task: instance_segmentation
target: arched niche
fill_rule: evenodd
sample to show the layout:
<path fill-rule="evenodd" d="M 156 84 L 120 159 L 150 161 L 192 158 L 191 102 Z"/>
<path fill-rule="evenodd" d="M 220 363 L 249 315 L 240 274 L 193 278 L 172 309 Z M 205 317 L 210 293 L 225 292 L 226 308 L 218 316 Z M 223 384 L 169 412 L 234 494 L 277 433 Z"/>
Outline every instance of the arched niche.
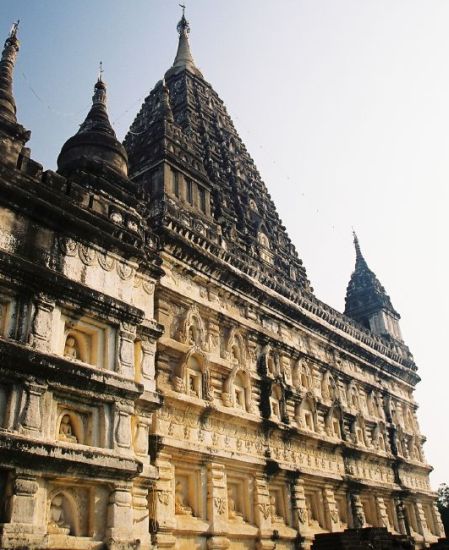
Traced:
<path fill-rule="evenodd" d="M 285 413 L 284 408 L 284 401 L 282 387 L 278 384 L 273 384 L 271 388 L 270 402 L 271 414 L 272 418 L 282 421 Z"/>
<path fill-rule="evenodd" d="M 361 415 L 357 415 L 353 421 L 351 425 L 351 433 L 353 441 L 356 445 L 367 447 L 367 442 L 365 424 L 363 417 Z"/>
<path fill-rule="evenodd" d="M 307 394 L 302 400 L 296 407 L 295 413 L 296 421 L 299 427 L 308 431 L 314 432 L 318 432 L 318 422 L 316 405 L 315 400 L 311 394 Z"/>
<path fill-rule="evenodd" d="M 234 407 L 245 411 L 252 412 L 253 408 L 251 390 L 251 381 L 250 376 L 246 369 L 236 365 L 229 375 L 224 384 L 222 397 L 224 406 Z"/>
<path fill-rule="evenodd" d="M 322 398 L 326 401 L 332 401 L 332 402 L 336 399 L 337 395 L 337 387 L 334 378 L 328 370 L 322 377 L 321 386 L 321 392 Z"/>
<path fill-rule="evenodd" d="M 325 420 L 325 427 L 327 435 L 328 435 L 337 439 L 343 439 L 343 415 L 340 406 L 334 405 L 329 409 L 326 415 Z"/>
<path fill-rule="evenodd" d="M 246 343 L 244 338 L 241 332 L 234 327 L 230 332 L 226 347 L 226 357 L 230 360 L 232 365 L 237 365 L 241 367 L 246 367 L 247 359 L 247 354 Z"/>
<path fill-rule="evenodd" d="M 212 400 L 213 396 L 210 380 L 210 373 L 206 354 L 199 348 L 193 346 L 188 352 L 183 360 L 176 369 L 172 380 L 175 391 L 196 397 L 201 399 Z"/>
<path fill-rule="evenodd" d="M 300 388 L 304 391 L 309 391 L 313 389 L 313 379 L 311 370 L 305 359 L 301 359 L 296 362 L 293 373 L 293 382 L 296 388 Z"/>
<path fill-rule="evenodd" d="M 65 333 L 64 357 L 71 360 L 78 360 L 86 363 L 90 363 L 91 349 L 90 350 L 91 344 L 89 336 L 78 330 L 70 330 Z"/>
<path fill-rule="evenodd" d="M 81 444 L 85 444 L 85 430 L 83 421 L 80 415 L 78 415 L 75 411 L 68 409 L 64 409 L 58 414 L 56 428 L 57 439 L 68 442 Z"/>
<path fill-rule="evenodd" d="M 68 490 L 61 489 L 57 489 L 49 493 L 47 513 L 47 528 L 49 534 L 61 534 L 75 536 L 83 536 L 80 527 L 80 516 L 76 500 Z"/>
<path fill-rule="evenodd" d="M 187 312 L 182 328 L 181 335 L 181 341 L 186 344 L 192 346 L 196 346 L 200 348 L 204 347 L 206 339 L 206 332 L 205 327 L 197 306 L 193 305 Z"/>
<path fill-rule="evenodd" d="M 360 409 L 360 402 L 358 389 L 355 383 L 351 382 L 348 387 L 347 392 L 347 396 L 348 406 L 353 409 L 359 411 Z"/>
<path fill-rule="evenodd" d="M 374 447 L 378 450 L 385 452 L 388 450 L 387 443 L 387 437 L 385 425 L 383 422 L 379 422 L 373 427 L 372 438 L 372 442 Z"/>

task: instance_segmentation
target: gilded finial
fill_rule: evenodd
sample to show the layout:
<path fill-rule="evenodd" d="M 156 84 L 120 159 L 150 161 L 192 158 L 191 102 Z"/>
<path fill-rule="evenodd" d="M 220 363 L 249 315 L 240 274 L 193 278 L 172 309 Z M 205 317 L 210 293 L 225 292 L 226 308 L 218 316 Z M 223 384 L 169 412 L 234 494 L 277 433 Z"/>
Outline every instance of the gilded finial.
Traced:
<path fill-rule="evenodd" d="M 182 15 L 181 19 L 178 23 L 177 28 L 178 33 L 182 36 L 183 35 L 185 36 L 189 34 L 190 30 L 190 26 L 189 23 L 185 17 L 185 10 L 186 6 L 183 4 L 179 4 L 179 5 L 182 9 Z"/>
<path fill-rule="evenodd" d="M 17 33 L 19 24 L 20 23 L 20 19 L 18 19 L 12 26 L 10 30 L 9 37 L 10 39 L 15 38 L 17 37 Z"/>
<path fill-rule="evenodd" d="M 99 67 L 98 80 L 99 82 L 103 82 L 103 72 L 104 74 L 103 64 L 101 60 L 99 63 Z"/>

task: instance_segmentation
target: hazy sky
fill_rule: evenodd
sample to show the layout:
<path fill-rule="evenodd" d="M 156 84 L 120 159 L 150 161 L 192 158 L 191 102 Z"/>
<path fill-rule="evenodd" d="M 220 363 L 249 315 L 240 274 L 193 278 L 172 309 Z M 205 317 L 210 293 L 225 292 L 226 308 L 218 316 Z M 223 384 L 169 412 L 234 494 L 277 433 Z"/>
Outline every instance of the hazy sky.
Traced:
<path fill-rule="evenodd" d="M 386 288 L 401 316 L 404 339 L 414 353 L 422 380 L 416 393 L 422 430 L 428 438 L 425 448 L 428 461 L 436 467 L 431 479 L 434 486 L 449 479 L 448 467 L 449 371 L 446 343 L 449 339 L 448 259 L 449 105 L 449 2 L 445 0 L 188 0 L 192 53 L 203 74 L 223 99 L 238 130 L 261 173 L 305 265 L 318 297 L 343 311 L 346 286 L 355 261 L 350 227 L 357 229 L 365 257 Z M 177 44 L 176 24 L 181 13 L 176 0 L 0 0 L 1 37 L 5 37 L 13 20 L 20 18 L 21 49 L 14 79 L 19 121 L 32 131 L 32 156 L 47 168 L 54 168 L 61 144 L 77 130 L 89 107 L 99 60 L 103 61 L 109 92 L 109 113 L 119 138 L 123 138 L 143 99 L 173 62 Z"/>

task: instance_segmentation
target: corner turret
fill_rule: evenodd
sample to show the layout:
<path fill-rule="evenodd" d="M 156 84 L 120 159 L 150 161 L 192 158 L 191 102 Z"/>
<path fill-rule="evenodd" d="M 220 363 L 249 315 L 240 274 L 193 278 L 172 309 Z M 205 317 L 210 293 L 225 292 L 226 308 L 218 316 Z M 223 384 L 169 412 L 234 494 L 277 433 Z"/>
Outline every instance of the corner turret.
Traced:
<path fill-rule="evenodd" d="M 103 81 L 100 70 L 100 75 L 95 85 L 91 108 L 86 118 L 75 135 L 68 139 L 62 148 L 58 160 L 58 171 L 64 175 L 68 175 L 72 171 L 80 168 L 86 171 L 95 173 L 112 172 L 127 179 L 128 169 L 128 161 L 127 154 L 122 144 L 117 140 L 116 135 L 110 123 L 106 106 L 106 85 Z"/>
<path fill-rule="evenodd" d="M 23 151 L 24 146 L 30 137 L 30 133 L 24 127 L 17 123 L 16 112 L 16 105 L 13 93 L 13 73 L 16 60 L 20 45 L 17 35 L 19 20 L 13 25 L 5 42 L 4 47 L 0 61 L 0 154 L 4 163 L 13 167 L 17 166 L 19 156 Z"/>
<path fill-rule="evenodd" d="M 354 243 L 356 254 L 356 259 L 355 268 L 347 287 L 345 313 L 349 317 L 363 325 L 375 334 L 382 336 L 387 336 L 402 341 L 402 338 L 399 325 L 400 316 L 394 308 L 388 295 L 374 273 L 370 270 L 362 253 L 357 236 L 354 231 Z"/>

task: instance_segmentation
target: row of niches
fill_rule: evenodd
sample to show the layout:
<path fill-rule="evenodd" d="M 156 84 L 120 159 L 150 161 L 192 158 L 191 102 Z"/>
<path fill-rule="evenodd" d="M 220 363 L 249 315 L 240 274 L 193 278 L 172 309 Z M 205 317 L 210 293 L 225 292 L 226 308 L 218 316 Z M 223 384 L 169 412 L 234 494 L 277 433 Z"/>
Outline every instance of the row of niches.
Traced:
<path fill-rule="evenodd" d="M 256 524 L 254 502 L 260 502 L 259 507 L 263 512 L 265 519 L 270 519 L 272 525 L 295 528 L 295 508 L 301 524 L 301 529 L 322 533 L 338 526 L 338 530 L 343 530 L 349 527 L 360 526 L 354 516 L 359 507 L 363 526 L 386 527 L 392 532 L 401 533 L 400 523 L 401 509 L 398 516 L 397 502 L 391 497 L 371 492 L 353 497 L 342 489 L 334 490 L 328 487 L 304 486 L 300 495 L 295 494 L 297 501 L 294 509 L 292 505 L 292 487 L 289 483 L 270 481 L 265 492 L 265 499 L 257 494 L 256 482 L 251 475 L 240 475 L 236 472 L 228 472 L 225 477 L 225 487 L 214 500 L 216 512 L 227 519 L 232 531 L 232 526 Z M 195 467 L 189 469 L 175 467 L 175 476 L 171 488 L 175 515 L 178 519 L 178 526 L 186 525 L 186 521 L 208 521 L 207 500 L 208 496 L 201 470 Z M 438 535 L 438 524 L 434 507 L 432 502 L 420 502 L 409 500 L 400 504 L 407 516 L 411 531 L 419 537 L 423 534 L 423 525 L 425 521 L 427 531 Z M 163 501 L 167 505 L 172 499 L 168 499 Z"/>
<path fill-rule="evenodd" d="M 352 384 L 348 392 L 352 401 L 352 407 L 344 406 L 335 394 L 334 382 L 330 375 L 325 377 L 323 384 L 328 386 L 322 390 L 327 395 L 332 392 L 332 399 L 317 398 L 310 390 L 300 394 L 289 395 L 281 383 L 272 383 L 268 394 L 260 389 L 262 382 L 252 377 L 248 371 L 236 364 L 224 379 L 208 365 L 207 356 L 200 351 L 193 348 L 174 370 L 171 377 L 173 390 L 192 398 L 206 400 L 209 404 L 216 403 L 232 408 L 237 412 L 247 412 L 258 416 L 260 411 L 273 421 L 285 423 L 307 432 L 349 442 L 355 445 L 388 453 L 394 452 L 405 458 L 423 462 L 422 438 L 416 430 L 415 422 L 405 430 L 400 423 L 395 424 L 392 444 L 383 407 L 377 414 L 362 414 L 356 385 Z M 390 412 L 393 422 L 398 419 L 401 404 L 390 404 Z M 384 402 L 371 396 L 376 406 Z M 306 376 L 307 371 L 303 369 L 301 377 Z"/>
<path fill-rule="evenodd" d="M 98 399 L 94 401 L 88 396 L 84 397 L 52 392 L 42 386 L 1 383 L 0 388 L 0 433 L 5 430 L 7 434 L 16 433 L 25 434 L 55 444 L 75 446 L 85 446 L 98 449 L 113 449 L 128 453 L 133 452 L 137 455 L 147 458 L 149 421 L 134 414 L 130 408 L 118 407 L 116 403 L 102 401 Z"/>
<path fill-rule="evenodd" d="M 332 367 L 328 369 L 306 357 L 293 358 L 269 345 L 262 346 L 248 340 L 245 334 L 237 329 L 231 329 L 225 335 L 218 325 L 209 323 L 208 331 L 197 306 L 194 305 L 181 315 L 176 322 L 172 322 L 171 333 L 175 338 L 188 346 L 191 350 L 187 355 L 193 350 L 206 361 L 217 354 L 228 363 L 232 373 L 238 367 L 241 372 L 256 373 L 281 382 L 283 386 L 287 386 L 301 393 L 311 392 L 315 398 L 330 403 L 339 401 L 341 405 L 367 416 L 395 423 L 405 431 L 411 433 L 420 433 L 413 406 L 405 401 L 388 396 L 370 381 L 362 382 Z"/>

